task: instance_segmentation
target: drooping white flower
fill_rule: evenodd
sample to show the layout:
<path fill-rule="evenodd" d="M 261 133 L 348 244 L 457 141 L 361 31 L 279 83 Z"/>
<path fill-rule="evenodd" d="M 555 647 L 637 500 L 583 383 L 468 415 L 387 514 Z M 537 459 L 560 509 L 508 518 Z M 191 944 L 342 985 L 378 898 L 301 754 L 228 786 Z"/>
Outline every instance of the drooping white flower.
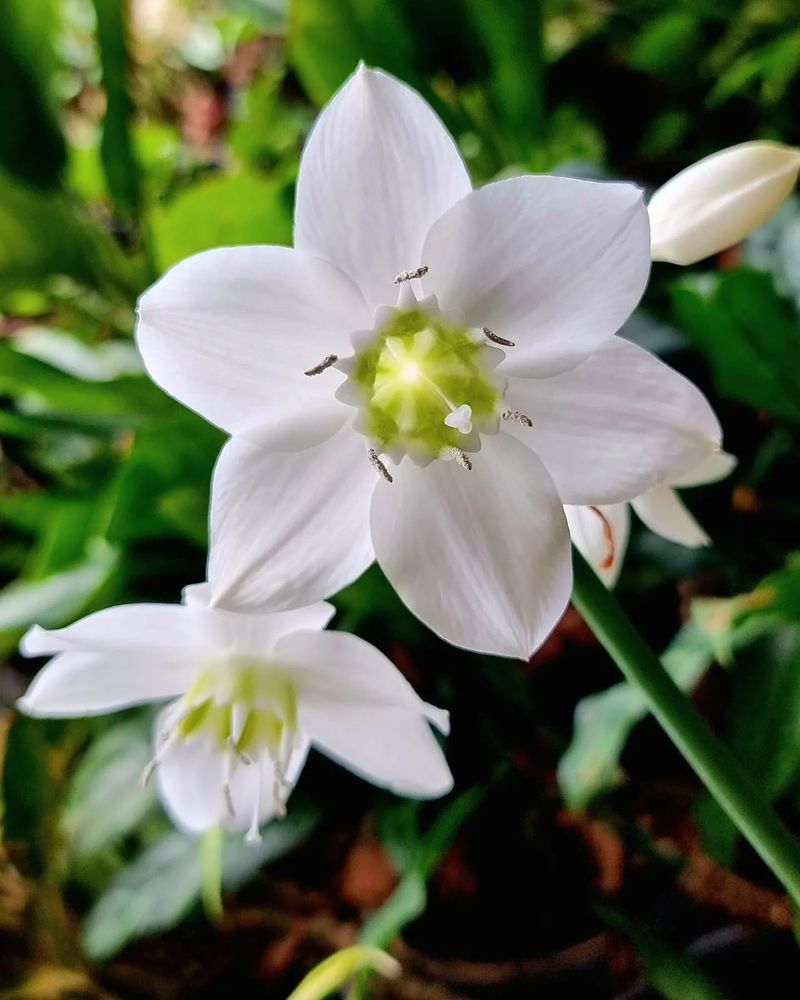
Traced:
<path fill-rule="evenodd" d="M 795 186 L 800 168 L 800 150 L 776 142 L 752 141 L 733 146 L 706 157 L 682 171 L 655 192 L 648 205 L 651 227 L 652 259 L 683 265 L 689 265 L 739 243 L 768 219 L 788 196 Z"/>
<path fill-rule="evenodd" d="M 618 580 L 629 538 L 631 506 L 647 528 L 666 539 L 689 548 L 696 548 L 710 544 L 710 538 L 682 501 L 676 488 L 692 487 L 719 481 L 729 475 L 736 464 L 736 459 L 725 452 L 711 452 L 682 476 L 673 477 L 668 484 L 658 484 L 629 503 L 587 506 L 567 506 L 565 510 L 573 543 L 608 587 L 613 587 Z"/>
<path fill-rule="evenodd" d="M 107 608 L 60 630 L 30 629 L 20 647 L 27 656 L 53 656 L 17 705 L 35 717 L 74 717 L 104 713 L 143 703 L 168 700 L 156 723 L 154 757 L 151 765 L 164 806 L 178 826 L 195 833 L 220 824 L 258 840 L 260 824 L 283 812 L 311 745 L 370 782 L 410 797 L 434 797 L 446 793 L 452 785 L 451 774 L 428 722 L 447 733 L 448 714 L 423 702 L 391 662 L 369 643 L 347 633 L 322 631 L 335 611 L 326 603 L 265 615 L 243 614 L 207 607 L 207 587 L 189 587 L 184 605 L 139 604 Z"/>
<path fill-rule="evenodd" d="M 460 646 L 500 655 L 526 657 L 542 642 L 566 606 L 571 588 L 569 536 L 562 505 L 613 503 L 630 499 L 700 458 L 719 442 L 720 428 L 704 397 L 689 383 L 642 349 L 613 336 L 642 296 L 649 272 L 649 229 L 640 191 L 631 185 L 539 176 L 515 177 L 473 191 L 455 144 L 429 106 L 411 89 L 383 73 L 360 68 L 324 109 L 306 145 L 298 177 L 294 249 L 265 246 L 221 249 L 193 256 L 168 272 L 139 302 L 138 342 L 147 368 L 159 385 L 233 435 L 218 461 L 212 493 L 210 580 L 216 604 L 271 610 L 327 596 L 356 578 L 375 558 L 406 605 L 441 636 Z"/>

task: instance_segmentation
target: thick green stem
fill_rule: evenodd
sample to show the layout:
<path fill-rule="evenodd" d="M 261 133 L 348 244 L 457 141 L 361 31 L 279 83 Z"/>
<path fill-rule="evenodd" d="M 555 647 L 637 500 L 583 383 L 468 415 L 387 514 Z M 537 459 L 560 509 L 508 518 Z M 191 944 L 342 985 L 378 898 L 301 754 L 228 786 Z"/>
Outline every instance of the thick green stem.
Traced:
<path fill-rule="evenodd" d="M 752 780 L 723 743 L 718 740 L 665 670 L 660 661 L 631 622 L 612 593 L 607 590 L 580 554 L 573 549 L 575 577 L 573 601 L 598 639 L 629 681 L 644 693 L 650 709 L 688 762 L 732 821 L 785 887 L 795 903 L 800 907 L 800 843 L 788 831 Z"/>

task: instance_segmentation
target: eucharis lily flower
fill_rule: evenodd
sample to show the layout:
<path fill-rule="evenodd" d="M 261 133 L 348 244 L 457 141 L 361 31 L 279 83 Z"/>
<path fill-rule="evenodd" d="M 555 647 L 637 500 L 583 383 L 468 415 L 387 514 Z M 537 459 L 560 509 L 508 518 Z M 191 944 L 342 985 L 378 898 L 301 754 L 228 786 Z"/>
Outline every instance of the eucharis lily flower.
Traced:
<path fill-rule="evenodd" d="M 724 452 L 711 453 L 683 475 L 673 478 L 669 485 L 663 484 L 656 485 L 630 503 L 590 506 L 567 506 L 565 510 L 573 543 L 608 587 L 613 587 L 618 580 L 627 546 L 630 528 L 630 506 L 650 530 L 668 540 L 687 547 L 696 548 L 710 544 L 710 538 L 682 501 L 675 489 L 703 485 L 718 481 L 728 476 L 736 464 L 736 458 Z"/>
<path fill-rule="evenodd" d="M 165 807 L 177 825 L 193 834 L 218 825 L 247 832 L 247 840 L 257 841 L 262 823 L 282 814 L 312 745 L 368 781 L 402 795 L 423 798 L 440 796 L 452 788 L 451 774 L 428 722 L 447 733 L 448 714 L 423 702 L 391 662 L 367 642 L 346 633 L 322 631 L 335 611 L 327 603 L 271 614 L 251 615 L 207 607 L 207 587 L 189 587 L 184 605 L 139 604 L 114 607 L 94 613 L 66 628 L 49 631 L 36 626 L 24 637 L 21 648 L 27 656 L 53 656 L 18 703 L 27 714 L 38 717 L 75 717 L 105 713 L 144 703 L 167 701 L 156 722 L 154 757 L 143 778 L 154 776 Z"/>
<path fill-rule="evenodd" d="M 442 637 L 458 646 L 499 655 L 527 658 L 549 634 L 569 600 L 571 585 L 569 534 L 562 504 L 604 504 L 630 500 L 695 462 L 720 442 L 720 427 L 702 394 L 655 357 L 614 335 L 636 306 L 649 278 L 649 221 L 638 187 L 545 176 L 520 176 L 473 189 L 455 143 L 432 110 L 414 91 L 385 73 L 361 66 L 323 110 L 304 149 L 297 185 L 294 248 L 259 246 L 211 250 L 179 263 L 140 299 L 137 338 L 147 369 L 159 385 L 232 435 L 217 464 L 212 491 L 209 579 L 215 605 L 272 611 L 328 596 L 355 579 L 375 559 L 410 610 Z"/>

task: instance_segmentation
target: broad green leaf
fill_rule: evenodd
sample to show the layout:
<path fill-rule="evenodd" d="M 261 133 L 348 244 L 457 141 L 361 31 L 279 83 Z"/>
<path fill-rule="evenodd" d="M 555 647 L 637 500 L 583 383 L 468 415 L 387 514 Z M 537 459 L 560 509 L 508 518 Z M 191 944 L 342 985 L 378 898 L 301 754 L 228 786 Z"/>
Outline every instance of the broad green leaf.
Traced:
<path fill-rule="evenodd" d="M 800 345 L 800 328 L 794 308 L 777 294 L 770 276 L 744 269 L 723 274 L 686 278 L 675 286 L 673 293 L 674 308 L 680 325 L 692 342 L 703 352 L 710 364 L 717 389 L 721 395 L 794 421 L 800 420 L 800 376 L 796 362 Z"/>
<path fill-rule="evenodd" d="M 24 629 L 36 623 L 46 627 L 62 626 L 77 617 L 93 596 L 108 581 L 116 566 L 118 555 L 116 548 L 97 538 L 90 546 L 86 557 L 71 568 L 35 581 L 16 580 L 0 591 L 0 632 Z"/>
<path fill-rule="evenodd" d="M 148 714 L 128 721 L 117 722 L 92 742 L 73 773 L 62 814 L 62 826 L 72 858 L 83 863 L 134 829 L 155 804 L 155 791 L 151 786 L 146 789 L 141 786 L 140 778 L 153 753 L 152 740 L 152 721 Z"/>
<path fill-rule="evenodd" d="M 172 927 L 187 915 L 200 900 L 203 878 L 201 840 L 173 829 L 144 851 L 133 863 L 114 878 L 88 914 L 84 927 L 84 948 L 92 960 L 105 960 L 131 940 Z M 285 819 L 274 821 L 263 829 L 261 844 L 247 845 L 241 833 L 226 833 L 223 839 L 222 884 L 228 890 L 237 888 L 260 867 L 289 853 L 307 839 L 319 819 L 317 811 L 298 802 Z"/>
<path fill-rule="evenodd" d="M 636 39 L 630 53 L 630 63 L 633 67 L 658 76 L 668 76 L 698 57 L 698 44 L 700 40 L 700 22 L 696 14 L 683 10 L 671 10 L 648 22 L 645 28 Z"/>
<path fill-rule="evenodd" d="M 565 800 L 570 807 L 581 807 L 619 784 L 622 776 L 619 760 L 632 729 L 649 713 L 645 696 L 625 681 L 604 691 L 582 699 L 576 707 L 574 733 L 569 746 L 559 762 L 557 774 L 560 787 Z M 712 646 L 706 635 L 687 625 L 676 637 L 662 656 L 662 662 L 673 679 L 684 690 L 692 690 L 714 659 Z"/>
<path fill-rule="evenodd" d="M 153 213 L 152 232 L 157 260 L 164 269 L 194 253 L 220 246 L 247 245 L 260 243 L 290 245 L 292 240 L 292 225 L 290 196 L 284 183 L 277 180 L 269 180 L 255 174 L 242 173 L 213 177 L 189 187 Z"/>
<path fill-rule="evenodd" d="M 381 0 L 338 0 L 334 4 L 328 0 L 293 0 L 290 10 L 289 60 L 309 97 L 317 104 L 323 105 L 355 69 L 362 58 L 369 66 L 379 67 L 405 80 L 413 80 L 413 40 L 401 4 L 389 4 Z"/>

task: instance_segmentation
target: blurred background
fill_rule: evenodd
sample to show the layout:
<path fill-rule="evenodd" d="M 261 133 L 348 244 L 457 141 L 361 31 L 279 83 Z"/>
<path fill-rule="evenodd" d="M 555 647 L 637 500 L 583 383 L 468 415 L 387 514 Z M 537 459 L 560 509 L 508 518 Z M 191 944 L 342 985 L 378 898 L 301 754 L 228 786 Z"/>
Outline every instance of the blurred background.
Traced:
<path fill-rule="evenodd" d="M 399 981 L 358 983 L 352 996 L 429 1000 L 548 997 L 690 1000 L 794 996 L 800 966 L 789 904 L 779 887 L 693 776 L 573 609 L 529 665 L 466 654 L 440 643 L 406 612 L 376 568 L 336 598 L 336 626 L 358 632 L 386 651 L 428 701 L 451 708 L 455 720 L 447 748 L 457 787 L 446 800 L 421 806 L 381 793 L 314 754 L 283 821 L 268 828 L 257 849 L 226 838 L 223 854 L 224 914 L 215 914 L 202 844 L 176 831 L 138 778 L 150 754 L 151 713 L 144 709 L 86 721 L 40 722 L 16 715 L 12 706 L 40 664 L 20 660 L 15 646 L 30 623 L 58 626 L 111 603 L 178 600 L 182 585 L 204 578 L 208 478 L 223 437 L 144 378 L 132 340 L 135 297 L 171 263 L 219 244 L 289 243 L 298 155 L 315 114 L 362 58 L 409 81 L 432 103 L 456 137 L 476 183 L 523 171 L 626 178 L 651 189 L 706 153 L 754 137 L 800 144 L 800 14 L 795 0 L 134 0 L 3 0 L 0 58 L 0 759 L 4 759 L 0 860 L 0 998 L 285 998 L 307 970 L 337 948 L 362 940 L 389 947 L 405 966 Z M 624 332 L 693 378 L 712 398 L 738 466 L 729 480 L 683 494 L 715 544 L 704 550 L 681 549 L 636 525 L 618 590 L 625 605 L 712 726 L 743 760 L 792 828 L 800 833 L 800 202 L 792 201 L 747 243 L 689 270 L 657 264 L 646 300 Z"/>

